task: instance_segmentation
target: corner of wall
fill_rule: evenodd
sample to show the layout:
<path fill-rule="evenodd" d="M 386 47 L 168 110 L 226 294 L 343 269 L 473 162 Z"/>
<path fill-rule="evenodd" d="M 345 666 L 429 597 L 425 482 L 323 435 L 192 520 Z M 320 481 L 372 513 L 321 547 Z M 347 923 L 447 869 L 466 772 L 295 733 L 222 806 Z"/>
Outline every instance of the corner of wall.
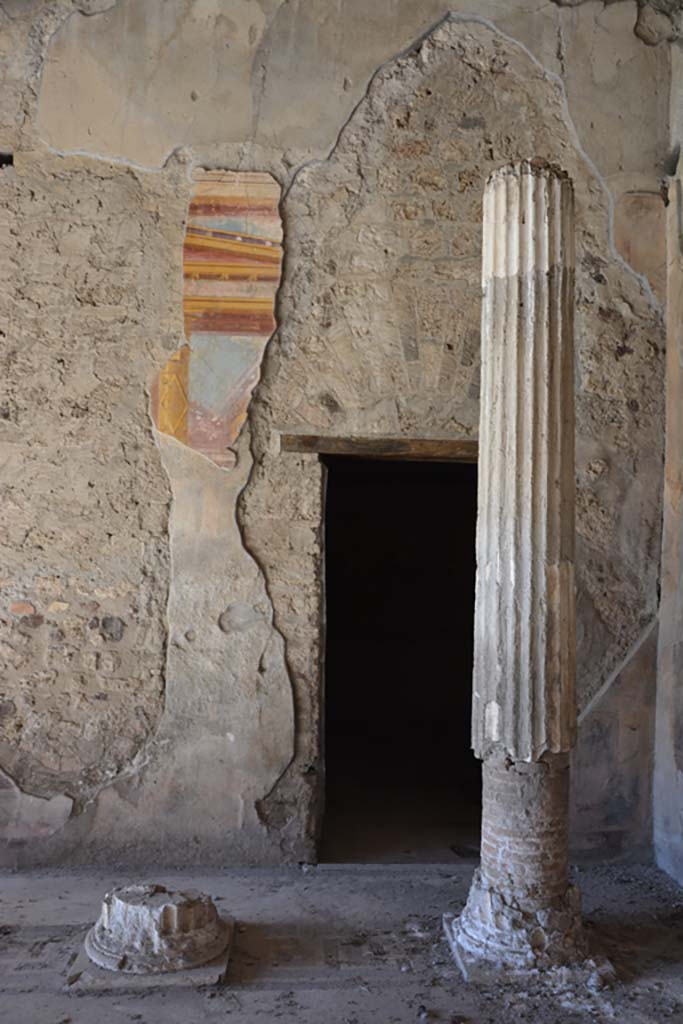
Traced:
<path fill-rule="evenodd" d="M 667 318 L 665 482 L 661 572 L 661 596 L 657 680 L 654 792 L 653 797 L 653 834 L 657 865 L 683 885 L 683 784 L 683 695 L 681 684 L 683 677 L 683 650 L 680 639 L 683 629 L 683 509 L 680 501 L 683 488 L 683 179 L 680 168 L 680 157 L 676 156 L 670 169 L 667 185 Z M 670 153 L 678 155 L 683 134 L 683 51 L 675 45 L 671 47 L 670 123 Z"/>

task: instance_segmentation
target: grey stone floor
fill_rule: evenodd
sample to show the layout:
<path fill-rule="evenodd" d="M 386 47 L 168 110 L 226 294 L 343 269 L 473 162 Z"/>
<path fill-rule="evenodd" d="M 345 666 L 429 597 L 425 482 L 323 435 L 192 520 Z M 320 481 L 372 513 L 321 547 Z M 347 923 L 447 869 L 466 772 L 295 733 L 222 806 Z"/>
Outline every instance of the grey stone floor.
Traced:
<path fill-rule="evenodd" d="M 624 1024 L 683 1023 L 683 891 L 653 867 L 583 867 L 579 874 L 588 926 L 594 945 L 612 958 L 620 977 L 614 987 L 595 991 L 585 982 L 589 975 L 554 971 L 550 977 L 466 985 L 451 960 L 441 933 L 440 916 L 444 910 L 458 911 L 465 899 L 474 862 L 456 864 L 350 866 L 229 871 L 204 875 L 160 872 L 152 879 L 176 887 L 191 885 L 212 894 L 222 909 L 236 917 L 238 928 L 226 986 L 199 989 L 163 986 L 136 991 L 136 985 L 98 993 L 68 989 L 69 968 L 107 888 L 132 877 L 99 872 L 7 874 L 0 876 L 0 1021 L 4 1024 L 182 1024 L 277 1021 L 286 1024 L 395 1024 L 424 1021 L 470 1024 L 617 1022 Z"/>

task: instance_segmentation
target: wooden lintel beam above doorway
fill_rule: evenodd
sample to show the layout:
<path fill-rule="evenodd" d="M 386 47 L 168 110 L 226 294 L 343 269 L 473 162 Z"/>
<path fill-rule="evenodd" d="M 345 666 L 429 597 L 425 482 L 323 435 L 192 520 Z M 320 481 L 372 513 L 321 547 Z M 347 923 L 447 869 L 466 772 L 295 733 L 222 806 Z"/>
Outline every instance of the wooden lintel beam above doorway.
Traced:
<path fill-rule="evenodd" d="M 478 458 L 478 441 L 472 440 L 389 438 L 347 438 L 312 435 L 281 434 L 281 451 L 325 455 L 338 455 L 371 459 L 394 459 L 408 461 L 463 462 L 476 463 Z"/>

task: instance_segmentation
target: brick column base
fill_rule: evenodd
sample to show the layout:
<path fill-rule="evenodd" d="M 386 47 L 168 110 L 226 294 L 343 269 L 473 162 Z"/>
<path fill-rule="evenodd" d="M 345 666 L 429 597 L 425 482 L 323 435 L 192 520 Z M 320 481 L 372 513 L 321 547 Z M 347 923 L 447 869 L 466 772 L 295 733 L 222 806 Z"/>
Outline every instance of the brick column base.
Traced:
<path fill-rule="evenodd" d="M 533 763 L 514 762 L 502 755 L 483 761 L 483 802 L 481 867 L 476 871 L 465 908 L 458 919 L 447 917 L 444 921 L 447 936 L 457 958 L 472 957 L 519 970 L 570 963 L 584 958 L 586 951 L 581 927 L 580 896 L 575 886 L 569 884 L 567 850 L 569 768 L 567 755 L 547 755 L 542 761 Z"/>

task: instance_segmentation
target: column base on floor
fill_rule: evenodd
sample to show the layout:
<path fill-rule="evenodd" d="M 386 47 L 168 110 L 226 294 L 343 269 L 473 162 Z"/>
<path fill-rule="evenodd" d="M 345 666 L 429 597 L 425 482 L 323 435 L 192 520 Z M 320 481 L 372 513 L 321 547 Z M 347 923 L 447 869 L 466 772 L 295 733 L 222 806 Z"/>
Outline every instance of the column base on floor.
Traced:
<path fill-rule="evenodd" d="M 492 968 L 523 972 L 576 963 L 586 958 L 587 951 L 581 920 L 580 895 L 577 887 L 570 885 L 563 896 L 553 899 L 545 906 L 540 900 L 537 906 L 526 900 L 522 904 L 513 893 L 496 890 L 485 880 L 479 868 L 475 873 L 466 905 L 460 916 L 445 914 L 443 921 L 445 933 L 453 954 L 466 979 L 470 980 L 477 966 L 482 964 Z"/>

